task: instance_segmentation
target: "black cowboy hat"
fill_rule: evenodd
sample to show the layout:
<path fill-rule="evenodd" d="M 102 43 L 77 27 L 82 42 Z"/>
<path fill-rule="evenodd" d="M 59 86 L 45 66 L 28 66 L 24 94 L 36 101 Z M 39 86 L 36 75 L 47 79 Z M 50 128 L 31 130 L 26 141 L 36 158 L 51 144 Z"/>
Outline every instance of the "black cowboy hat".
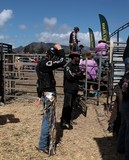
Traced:
<path fill-rule="evenodd" d="M 78 57 L 80 57 L 80 54 L 77 52 L 72 52 L 69 56 L 69 58 Z"/>
<path fill-rule="evenodd" d="M 106 41 L 104 40 L 99 40 L 98 43 L 102 43 L 100 42 L 106 43 Z"/>
<path fill-rule="evenodd" d="M 82 44 L 78 46 L 81 48 L 85 48 L 84 47 Z"/>

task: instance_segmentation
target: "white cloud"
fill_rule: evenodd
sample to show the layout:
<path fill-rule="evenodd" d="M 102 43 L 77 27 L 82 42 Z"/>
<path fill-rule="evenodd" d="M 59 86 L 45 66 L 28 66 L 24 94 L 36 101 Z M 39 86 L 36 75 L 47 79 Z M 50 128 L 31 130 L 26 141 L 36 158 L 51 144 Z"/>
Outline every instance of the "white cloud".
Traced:
<path fill-rule="evenodd" d="M 0 42 L 2 43 L 6 43 L 11 44 L 10 41 L 11 43 L 10 38 L 10 37 L 6 35 L 0 35 Z"/>
<path fill-rule="evenodd" d="M 27 28 L 28 27 L 24 24 L 22 24 L 18 27 L 22 30 L 26 30 Z"/>
<path fill-rule="evenodd" d="M 0 14 L 0 28 L 2 28 L 8 20 L 12 18 L 13 14 L 13 11 L 9 9 L 5 10 L 5 8 Z"/>
<path fill-rule="evenodd" d="M 98 31 L 94 32 L 94 34 L 96 43 L 98 43 L 98 41 L 102 39 L 101 34 L 101 32 Z"/>
<path fill-rule="evenodd" d="M 69 44 L 69 37 L 72 30 L 71 29 L 67 24 L 63 24 L 59 26 L 57 23 L 57 18 L 53 17 L 49 18 L 45 17 L 44 20 L 44 24 L 45 26 L 44 31 L 36 35 L 37 41 L 41 42 L 52 43 L 60 43 L 60 44 L 68 46 Z M 78 35 L 78 40 L 80 40 L 79 44 L 83 44 L 85 46 L 89 46 L 90 44 L 89 34 L 88 32 L 86 33 L 79 32 Z M 100 32 L 95 32 L 95 37 L 97 37 L 97 41 L 98 40 L 102 39 L 100 38 L 101 36 Z"/>
<path fill-rule="evenodd" d="M 47 32 L 43 32 L 41 33 L 36 35 L 37 38 L 39 42 L 43 41 L 41 42 L 52 43 L 59 43 L 64 45 L 68 45 L 68 34 L 64 34 L 54 33 Z"/>
<path fill-rule="evenodd" d="M 63 32 L 69 32 L 70 28 L 67 24 L 62 24 L 64 25 L 61 25 L 59 31 L 60 29 L 61 34 Z"/>
<path fill-rule="evenodd" d="M 0 41 L 2 41 L 6 38 L 5 37 L 4 35 L 0 35 Z"/>
<path fill-rule="evenodd" d="M 37 39 L 37 41 L 41 42 L 52 43 L 60 43 L 60 44 L 68 46 L 69 44 L 69 36 L 71 32 L 70 30 L 69 32 L 63 33 L 59 34 L 61 33 L 42 32 L 42 33 L 36 35 Z M 87 32 L 88 33 L 79 32 L 78 35 L 78 40 L 80 40 L 79 44 L 83 44 L 85 46 L 90 46 L 90 44 L 89 33 Z M 99 32 L 94 32 L 95 36 L 96 44 L 101 38 L 101 33 Z"/>
<path fill-rule="evenodd" d="M 80 41 L 79 44 L 83 44 L 85 46 L 89 46 L 89 42 L 90 44 L 89 39 L 89 33 L 88 32 L 86 33 L 79 32 L 78 35 L 78 40 Z"/>
<path fill-rule="evenodd" d="M 57 19 L 55 17 L 51 17 L 50 19 L 46 17 L 45 19 L 44 17 L 44 24 L 50 27 L 53 26 L 55 26 L 57 23 Z"/>

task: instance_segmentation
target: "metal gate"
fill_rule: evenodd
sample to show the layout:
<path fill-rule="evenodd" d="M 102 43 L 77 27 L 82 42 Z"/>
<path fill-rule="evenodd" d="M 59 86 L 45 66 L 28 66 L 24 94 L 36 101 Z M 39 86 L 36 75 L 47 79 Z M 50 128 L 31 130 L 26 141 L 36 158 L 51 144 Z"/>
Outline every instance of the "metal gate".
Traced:
<path fill-rule="evenodd" d="M 4 102 L 4 97 L 5 93 L 4 86 L 5 85 L 4 82 L 4 62 L 6 61 L 4 55 L 6 53 L 10 54 L 11 52 L 12 54 L 12 45 L 3 43 L 0 43 L 0 94 L 1 100 L 0 101 Z M 9 67 L 8 66 L 8 70 L 12 71 L 11 70 L 13 69 Z M 11 62 L 11 59 L 8 60 Z"/>
<path fill-rule="evenodd" d="M 37 61 L 45 54 L 20 54 L 8 53 L 4 53 L 3 56 L 3 94 L 2 99 L 4 103 L 8 100 L 12 98 L 18 98 L 29 99 L 33 99 L 36 95 L 37 97 L 36 87 L 37 77 L 35 69 L 37 64 Z"/>

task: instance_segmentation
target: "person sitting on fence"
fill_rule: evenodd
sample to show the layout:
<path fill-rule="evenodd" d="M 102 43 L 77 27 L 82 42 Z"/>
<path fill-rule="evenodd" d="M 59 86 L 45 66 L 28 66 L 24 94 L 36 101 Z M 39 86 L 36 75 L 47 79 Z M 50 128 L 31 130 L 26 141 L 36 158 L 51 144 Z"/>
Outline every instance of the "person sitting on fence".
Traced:
<path fill-rule="evenodd" d="M 87 98 L 89 95 L 90 87 L 92 86 L 94 90 L 97 90 L 98 86 L 99 85 L 95 84 L 97 83 L 97 78 L 96 80 L 97 76 L 98 66 L 95 60 L 94 60 L 92 52 L 90 52 L 90 51 L 86 53 L 86 58 L 80 63 L 80 67 L 81 71 L 85 73 L 87 69 L 87 77 L 86 77 L 88 82 L 87 85 Z M 94 81 L 95 83 L 93 83 Z"/>
<path fill-rule="evenodd" d="M 104 56 L 107 55 L 107 51 L 108 47 L 106 41 L 102 40 L 98 41 L 98 43 L 95 48 L 95 55 L 98 56 L 102 56 L 100 55 Z"/>
<path fill-rule="evenodd" d="M 82 45 L 83 44 L 79 45 L 78 50 L 79 54 L 82 55 L 82 49 L 85 47 Z"/>
<path fill-rule="evenodd" d="M 108 49 L 108 45 L 106 41 L 105 40 L 101 40 L 99 41 L 98 42 L 98 43 L 95 48 L 95 58 L 94 56 L 96 63 L 97 61 L 98 66 L 102 67 L 101 68 L 101 79 L 102 77 L 101 83 L 104 83 L 102 84 L 107 85 L 107 80 L 105 81 L 105 77 L 107 79 L 107 78 L 108 74 L 107 74 L 109 63 Z M 105 86 L 101 86 L 103 92 L 104 90 L 105 92 L 106 88 Z M 101 59 L 101 63 L 100 65 L 100 61 Z"/>
<path fill-rule="evenodd" d="M 104 57 L 102 56 L 107 56 L 108 46 L 106 42 L 107 41 L 101 40 L 99 41 L 98 42 L 98 43 L 95 48 L 95 59 L 98 65 L 99 65 L 99 62 L 100 56 Z M 106 61 L 104 60 L 108 58 L 103 58 L 105 59 L 102 59 L 102 64 L 103 66 L 105 62 Z"/>

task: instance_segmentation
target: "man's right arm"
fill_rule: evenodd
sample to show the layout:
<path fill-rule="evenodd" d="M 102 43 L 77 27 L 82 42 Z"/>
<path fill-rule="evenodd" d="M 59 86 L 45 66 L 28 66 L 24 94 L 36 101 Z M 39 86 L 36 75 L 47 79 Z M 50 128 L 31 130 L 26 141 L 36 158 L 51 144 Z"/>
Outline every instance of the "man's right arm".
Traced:
<path fill-rule="evenodd" d="M 60 44 L 55 44 L 54 47 L 57 51 L 57 56 L 56 54 L 57 58 L 58 59 L 48 61 L 47 63 L 46 61 L 46 66 L 52 68 L 52 69 L 56 69 L 62 67 L 66 64 L 65 55 L 64 49 L 62 48 Z"/>

